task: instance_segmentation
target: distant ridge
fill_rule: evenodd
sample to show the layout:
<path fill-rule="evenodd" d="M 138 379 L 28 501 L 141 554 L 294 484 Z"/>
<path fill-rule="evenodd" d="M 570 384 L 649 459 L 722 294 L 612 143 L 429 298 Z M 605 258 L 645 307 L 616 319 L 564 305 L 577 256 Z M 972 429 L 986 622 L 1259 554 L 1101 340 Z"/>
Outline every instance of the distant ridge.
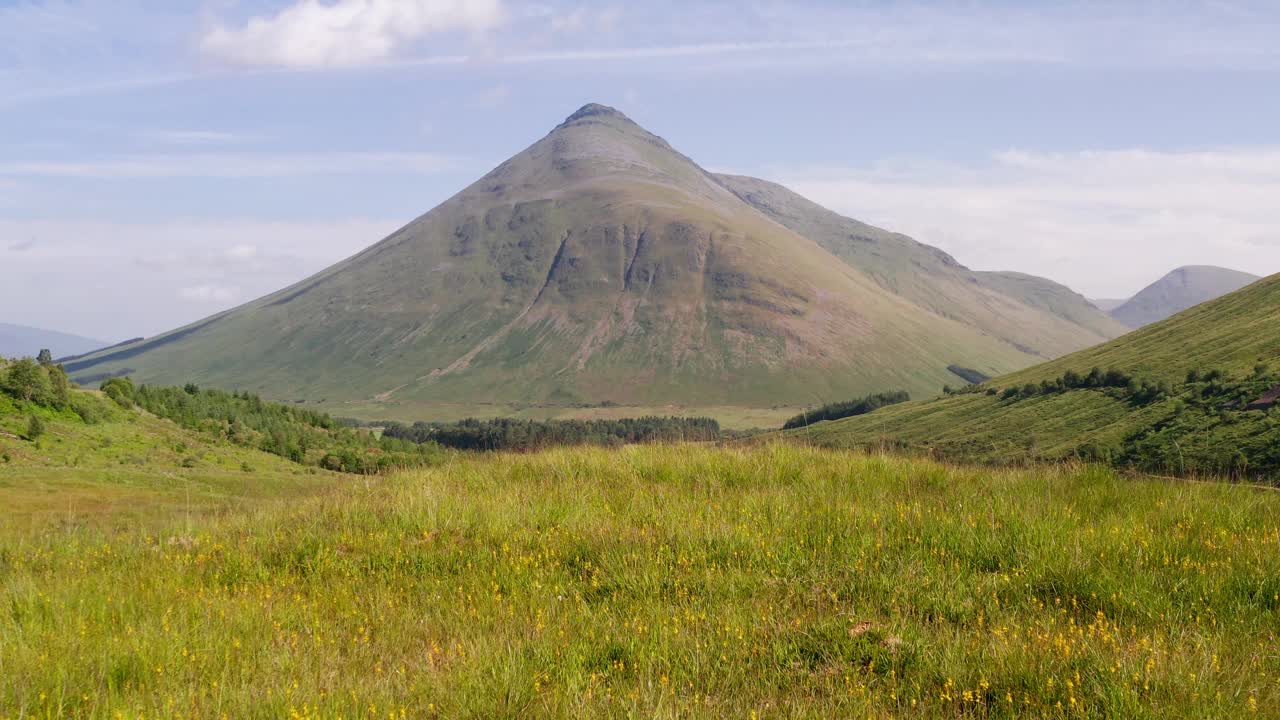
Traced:
<path fill-rule="evenodd" d="M 1174 270 L 1110 311 L 1111 316 L 1130 327 L 1136 328 L 1165 319 L 1188 308 L 1237 290 L 1257 281 L 1259 277 L 1251 274 L 1214 266 L 1184 266 Z"/>
<path fill-rule="evenodd" d="M 34 357 L 43 349 L 48 349 L 56 356 L 89 352 L 107 346 L 107 342 L 66 333 L 21 325 L 0 323 L 0 357 Z"/>

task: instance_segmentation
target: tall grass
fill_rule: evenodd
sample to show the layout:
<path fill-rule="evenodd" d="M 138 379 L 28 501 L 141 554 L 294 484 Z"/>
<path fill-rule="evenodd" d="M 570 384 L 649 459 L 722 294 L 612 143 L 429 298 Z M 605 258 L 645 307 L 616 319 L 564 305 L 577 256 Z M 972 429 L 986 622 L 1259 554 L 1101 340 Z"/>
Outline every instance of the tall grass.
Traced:
<path fill-rule="evenodd" d="M 1003 471 L 779 445 L 730 450 L 678 445 L 485 456 L 358 483 L 291 505 L 183 523 L 160 533 L 54 529 L 0 538 L 0 717 L 904 717 L 1276 717 L 1280 712 L 1280 496 L 1246 487 L 1128 480 L 1096 468 Z"/>

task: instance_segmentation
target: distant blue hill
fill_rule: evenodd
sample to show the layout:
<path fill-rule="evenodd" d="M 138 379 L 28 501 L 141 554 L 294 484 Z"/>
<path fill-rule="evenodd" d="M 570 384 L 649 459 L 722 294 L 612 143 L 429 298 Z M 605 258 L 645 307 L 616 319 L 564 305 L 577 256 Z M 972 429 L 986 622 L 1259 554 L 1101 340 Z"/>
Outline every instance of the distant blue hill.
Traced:
<path fill-rule="evenodd" d="M 21 357 L 37 355 L 41 349 L 49 349 L 55 358 L 85 353 L 109 345 L 105 341 L 54 331 L 13 324 L 0 323 L 0 357 Z"/>

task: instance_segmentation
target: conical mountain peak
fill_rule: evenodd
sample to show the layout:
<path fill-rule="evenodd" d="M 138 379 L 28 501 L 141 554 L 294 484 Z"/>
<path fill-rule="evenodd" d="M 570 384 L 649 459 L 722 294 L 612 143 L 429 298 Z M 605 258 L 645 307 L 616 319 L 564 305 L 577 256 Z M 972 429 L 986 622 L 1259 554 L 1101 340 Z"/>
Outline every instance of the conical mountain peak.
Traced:
<path fill-rule="evenodd" d="M 634 124 L 626 115 L 614 108 L 609 106 L 597 103 L 588 103 L 566 118 L 563 125 L 569 124 L 579 120 L 590 118 L 619 120 Z"/>
<path fill-rule="evenodd" d="M 672 190 L 718 203 L 728 203 L 741 211 L 740 201 L 689 158 L 675 150 L 667 141 L 643 128 L 617 109 L 599 103 L 589 103 L 574 112 L 538 142 L 504 162 L 470 188 L 471 193 L 478 192 L 512 201 L 554 197 L 560 199 L 567 191 L 610 190 L 629 195 L 635 182 L 666 186 Z"/>
<path fill-rule="evenodd" d="M 645 129 L 622 112 L 612 107 L 596 103 L 588 103 L 570 115 L 552 131 L 551 136 L 570 134 L 578 130 L 611 130 L 617 133 L 611 135 L 612 142 L 640 141 L 648 144 L 657 145 L 665 149 L 671 149 L 666 141 Z"/>
<path fill-rule="evenodd" d="M 131 373 L 141 383 L 191 381 L 325 403 L 413 406 L 430 418 L 431 408 L 522 403 L 555 408 L 607 402 L 638 407 L 673 404 L 764 408 L 814 397 L 853 396 L 888 387 L 926 394 L 956 377 L 951 365 L 993 375 L 1027 365 L 1041 336 L 1020 330 L 1049 322 L 1029 306 L 994 306 L 991 292 L 952 291 L 943 315 L 884 285 L 797 230 L 829 233 L 835 247 L 864 243 L 862 231 L 799 201 L 784 202 L 780 189 L 757 206 L 758 192 L 735 193 L 728 185 L 614 108 L 590 103 L 471 185 L 374 246 L 289 288 L 170 333 L 97 353 L 67 365 L 75 375 Z M 959 268 L 913 278 L 900 271 L 929 299 L 940 282 L 968 289 L 969 279 L 950 280 Z M 884 251 L 886 267 L 927 267 L 886 242 L 863 254 Z M 977 317 L 961 315 L 952 306 L 967 302 Z"/>

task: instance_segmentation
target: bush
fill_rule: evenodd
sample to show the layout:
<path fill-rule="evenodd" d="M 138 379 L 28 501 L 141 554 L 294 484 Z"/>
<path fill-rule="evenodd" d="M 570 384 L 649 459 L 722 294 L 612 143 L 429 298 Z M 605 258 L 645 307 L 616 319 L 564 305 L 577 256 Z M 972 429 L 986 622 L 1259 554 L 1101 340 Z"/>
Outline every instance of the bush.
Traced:
<path fill-rule="evenodd" d="M 35 441 L 45 434 L 46 428 L 42 419 L 38 416 L 32 415 L 29 420 L 26 433 L 29 440 Z"/>
<path fill-rule="evenodd" d="M 124 377 L 115 377 L 105 381 L 100 385 L 100 390 L 111 399 L 123 408 L 130 409 L 134 406 L 135 387 L 131 379 Z"/>
<path fill-rule="evenodd" d="M 85 424 L 92 425 L 97 424 L 108 418 L 108 407 L 104 407 L 101 403 L 94 398 L 80 394 L 69 399 L 69 406 L 81 419 Z"/>
<path fill-rule="evenodd" d="M 22 358 L 9 365 L 0 381 L 0 389 L 16 399 L 44 406 L 53 406 L 55 397 L 53 387 L 46 369 L 30 358 Z"/>

